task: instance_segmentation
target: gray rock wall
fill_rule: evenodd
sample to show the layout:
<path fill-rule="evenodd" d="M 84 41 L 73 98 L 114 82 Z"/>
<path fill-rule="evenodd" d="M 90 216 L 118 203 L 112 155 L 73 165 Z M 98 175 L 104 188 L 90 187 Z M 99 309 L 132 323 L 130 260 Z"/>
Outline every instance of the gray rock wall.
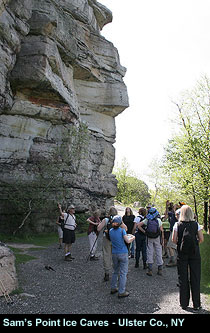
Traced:
<path fill-rule="evenodd" d="M 112 173 L 115 156 L 113 144 L 115 140 L 115 117 L 128 107 L 127 89 L 123 81 L 126 69 L 121 66 L 117 49 L 101 35 L 100 31 L 104 25 L 112 21 L 112 15 L 110 11 L 95 0 L 0 0 L 0 157 L 1 181 L 0 212 L 3 217 L 0 229 L 15 229 L 29 213 L 27 221 L 29 228 L 41 230 L 50 229 L 54 222 L 56 201 L 62 202 L 64 206 L 70 202 L 75 204 L 78 212 L 85 212 L 93 207 L 106 208 L 112 204 L 116 191 L 116 180 Z"/>

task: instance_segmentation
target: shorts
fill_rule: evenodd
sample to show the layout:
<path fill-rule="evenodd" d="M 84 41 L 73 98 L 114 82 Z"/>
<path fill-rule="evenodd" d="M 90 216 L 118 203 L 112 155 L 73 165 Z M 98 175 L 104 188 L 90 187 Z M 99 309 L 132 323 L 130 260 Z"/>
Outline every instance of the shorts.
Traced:
<path fill-rule="evenodd" d="M 172 231 L 170 234 L 169 240 L 167 244 L 167 248 L 171 248 L 176 250 L 177 248 L 177 246 L 174 242 L 173 244 L 172 237 Z"/>
<path fill-rule="evenodd" d="M 71 230 L 64 228 L 63 233 L 63 243 L 67 244 L 71 244 L 75 242 L 75 231 L 73 230 Z"/>
<path fill-rule="evenodd" d="M 57 231 L 58 229 L 58 233 L 59 239 L 62 239 L 63 237 L 63 231 L 59 225 Z"/>

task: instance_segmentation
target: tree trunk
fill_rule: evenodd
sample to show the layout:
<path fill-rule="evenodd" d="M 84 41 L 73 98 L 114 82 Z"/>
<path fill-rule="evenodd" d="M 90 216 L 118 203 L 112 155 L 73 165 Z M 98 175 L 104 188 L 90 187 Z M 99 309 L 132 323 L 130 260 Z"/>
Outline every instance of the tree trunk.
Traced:
<path fill-rule="evenodd" d="M 203 220 L 204 224 L 203 222 L 204 225 L 204 229 L 207 233 L 208 231 L 208 201 L 204 201 L 204 222 Z"/>

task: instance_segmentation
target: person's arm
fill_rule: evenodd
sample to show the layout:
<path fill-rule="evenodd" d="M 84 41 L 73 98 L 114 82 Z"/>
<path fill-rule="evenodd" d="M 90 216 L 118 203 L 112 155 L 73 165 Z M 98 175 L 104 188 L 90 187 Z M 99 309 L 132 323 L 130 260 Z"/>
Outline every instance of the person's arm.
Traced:
<path fill-rule="evenodd" d="M 146 233 L 146 231 L 141 227 L 145 224 L 144 221 L 143 221 L 138 224 L 138 228 L 142 233 Z"/>
<path fill-rule="evenodd" d="M 64 217 L 64 212 L 63 214 L 61 204 L 58 204 L 58 206 L 60 213 L 61 216 Z"/>
<path fill-rule="evenodd" d="M 129 244 L 133 242 L 135 238 L 135 236 L 133 235 L 129 235 L 129 237 L 126 233 L 123 237 L 126 243 Z"/>
<path fill-rule="evenodd" d="M 99 232 L 104 228 L 106 223 L 106 219 L 103 219 L 101 223 L 97 226 L 97 231 Z"/>
<path fill-rule="evenodd" d="M 199 244 L 201 244 L 204 240 L 204 238 L 202 230 L 199 230 L 198 232 L 198 236 Z"/>
<path fill-rule="evenodd" d="M 178 239 L 177 235 L 178 235 L 176 230 L 174 229 L 173 228 L 172 238 L 172 242 L 176 244 L 177 244 Z"/>
<path fill-rule="evenodd" d="M 97 222 L 92 221 L 89 217 L 87 220 L 88 223 L 95 225 L 99 225 L 99 223 Z"/>
<path fill-rule="evenodd" d="M 124 222 L 122 222 L 120 226 L 122 228 L 127 232 L 128 229 Z"/>

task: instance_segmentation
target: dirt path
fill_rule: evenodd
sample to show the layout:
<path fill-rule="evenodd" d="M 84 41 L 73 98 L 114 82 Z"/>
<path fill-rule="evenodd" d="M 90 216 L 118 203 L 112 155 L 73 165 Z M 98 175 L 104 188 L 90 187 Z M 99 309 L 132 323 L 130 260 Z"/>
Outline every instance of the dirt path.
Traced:
<path fill-rule="evenodd" d="M 142 267 L 135 268 L 135 259 L 129 259 L 129 269 L 127 283 L 127 289 L 130 293 L 130 297 L 123 299 L 118 299 L 117 295 L 110 295 L 110 282 L 103 282 L 104 275 L 102 257 L 102 233 L 99 238 L 98 249 L 99 260 L 94 262 L 87 261 L 87 257 L 89 252 L 89 243 L 87 237 L 78 238 L 73 246 L 72 251 L 75 258 L 72 262 L 65 262 L 63 250 L 58 250 L 58 243 L 41 250 L 39 249 L 30 252 L 29 248 L 28 253 L 38 258 L 18 266 L 18 274 L 21 293 L 11 296 L 14 303 L 10 306 L 6 304 L 4 298 L 0 298 L 0 313 L 4 314 L 114 314 L 192 314 L 192 304 L 188 311 L 182 310 L 179 305 L 179 300 L 177 284 L 177 272 L 176 267 L 168 268 L 164 267 L 162 276 L 156 275 L 156 267 L 152 277 L 148 277 Z M 205 296 L 202 294 L 202 301 L 203 309 L 201 313 L 209 313 L 207 308 Z M 51 266 L 53 270 L 46 269 L 46 266 Z"/>

